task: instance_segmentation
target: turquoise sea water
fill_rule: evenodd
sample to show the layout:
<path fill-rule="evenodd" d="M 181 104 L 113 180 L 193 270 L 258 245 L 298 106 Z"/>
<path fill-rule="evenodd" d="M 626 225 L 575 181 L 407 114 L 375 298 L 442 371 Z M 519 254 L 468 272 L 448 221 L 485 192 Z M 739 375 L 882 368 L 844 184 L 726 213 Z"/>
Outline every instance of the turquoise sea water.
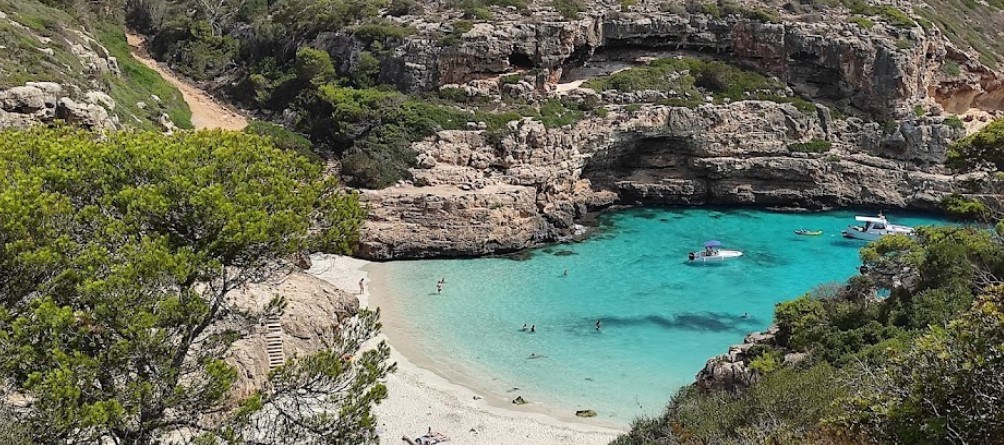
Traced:
<path fill-rule="evenodd" d="M 795 298 L 819 285 L 845 280 L 857 272 L 861 242 L 841 239 L 840 230 L 853 222 L 854 212 L 845 211 L 805 214 L 789 214 L 747 210 L 677 209 L 635 209 L 603 216 L 600 233 L 585 242 L 559 245 L 535 250 L 529 259 L 494 258 L 395 262 L 384 265 L 395 318 L 403 320 L 394 335 L 409 335 L 419 354 L 449 375 L 513 399 L 516 395 L 562 412 L 593 408 L 606 421 L 625 425 L 639 415 L 658 415 L 677 388 L 690 383 L 709 357 L 726 352 L 729 345 L 740 343 L 746 334 L 769 326 L 775 302 Z M 745 256 L 732 262 L 713 265 L 695 265 L 686 261 L 687 252 L 698 250 L 706 239 L 722 240 L 724 249 L 742 250 Z M 940 223 L 936 218 L 889 214 L 891 222 L 914 226 Z M 824 230 L 822 237 L 796 236 L 793 229 Z M 447 279 L 441 295 L 436 293 L 436 282 L 443 277 Z M 524 323 L 537 326 L 534 333 L 519 330 Z M 598 318 L 603 323 L 600 332 L 593 326 Z"/>

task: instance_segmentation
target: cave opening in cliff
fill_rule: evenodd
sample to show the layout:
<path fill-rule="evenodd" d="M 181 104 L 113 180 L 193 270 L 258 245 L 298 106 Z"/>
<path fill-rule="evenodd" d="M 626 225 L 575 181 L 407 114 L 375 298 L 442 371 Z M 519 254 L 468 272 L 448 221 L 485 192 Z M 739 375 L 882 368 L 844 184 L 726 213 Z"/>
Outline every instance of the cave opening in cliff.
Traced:
<path fill-rule="evenodd" d="M 508 60 L 511 67 L 517 69 L 533 69 L 536 65 L 530 56 L 524 53 L 515 51 L 509 55 Z"/>

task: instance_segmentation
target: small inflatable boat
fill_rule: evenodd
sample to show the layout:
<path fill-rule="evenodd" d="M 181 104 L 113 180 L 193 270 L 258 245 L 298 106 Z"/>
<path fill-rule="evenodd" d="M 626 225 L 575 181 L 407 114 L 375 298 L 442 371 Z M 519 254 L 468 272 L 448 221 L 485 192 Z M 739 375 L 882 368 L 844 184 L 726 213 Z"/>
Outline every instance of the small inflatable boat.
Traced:
<path fill-rule="evenodd" d="M 819 230 L 813 230 L 799 229 L 794 231 L 795 235 L 810 236 L 819 236 L 823 234 L 823 231 Z"/>

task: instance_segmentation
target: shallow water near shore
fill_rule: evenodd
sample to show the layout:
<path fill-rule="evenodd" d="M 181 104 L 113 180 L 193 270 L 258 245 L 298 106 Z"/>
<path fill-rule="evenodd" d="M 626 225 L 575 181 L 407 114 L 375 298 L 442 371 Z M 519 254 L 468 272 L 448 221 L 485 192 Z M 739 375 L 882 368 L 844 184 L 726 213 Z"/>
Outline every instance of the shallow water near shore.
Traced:
<path fill-rule="evenodd" d="M 727 352 L 727 346 L 741 342 L 745 334 L 769 327 L 775 302 L 792 299 L 823 284 L 843 281 L 856 273 L 861 242 L 842 239 L 839 231 L 854 221 L 854 211 L 795 214 L 748 210 L 682 209 L 634 209 L 601 216 L 602 231 L 585 242 L 536 249 L 526 260 L 495 258 L 393 262 L 380 265 L 387 299 L 388 335 L 392 341 L 407 341 L 417 360 L 443 374 L 509 399 L 518 397 L 569 415 L 583 408 L 597 411 L 599 419 L 624 426 L 639 415 L 658 415 L 677 389 L 692 382 L 709 357 Z M 744 257 L 724 264 L 700 265 L 686 261 L 688 252 L 702 249 L 703 241 L 720 239 L 724 248 L 744 251 Z M 893 223 L 915 226 L 943 223 L 932 216 L 887 214 Z M 822 236 L 797 236 L 794 229 L 824 230 Z M 536 325 L 536 332 L 521 331 L 523 324 Z M 436 283 L 445 276 L 442 294 L 437 294 Z M 603 323 L 599 332 L 594 328 L 597 318 Z"/>

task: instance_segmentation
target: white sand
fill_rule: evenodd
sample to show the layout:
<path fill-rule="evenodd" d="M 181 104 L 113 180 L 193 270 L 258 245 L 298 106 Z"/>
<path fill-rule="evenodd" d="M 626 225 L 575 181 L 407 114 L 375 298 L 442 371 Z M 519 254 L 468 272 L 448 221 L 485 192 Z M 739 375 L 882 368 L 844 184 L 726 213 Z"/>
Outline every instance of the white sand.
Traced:
<path fill-rule="evenodd" d="M 538 412 L 508 409 L 490 404 L 485 394 L 452 383 L 429 370 L 418 367 L 403 356 L 392 345 L 391 360 L 398 363 L 398 371 L 387 378 L 389 397 L 374 409 L 378 419 L 382 444 L 404 444 L 401 438 L 406 435 L 412 438 L 425 434 L 429 427 L 450 437 L 453 444 L 491 445 L 503 443 L 514 443 L 524 445 L 581 444 L 607 444 L 623 431 L 581 422 L 562 421 Z M 312 257 L 313 266 L 308 272 L 331 283 L 344 290 L 359 295 L 361 306 L 368 307 L 370 282 L 364 268 L 369 262 L 348 257 L 324 255 Z M 361 278 L 367 279 L 366 293 L 358 294 L 358 283 Z M 382 334 L 377 340 L 387 340 Z"/>

